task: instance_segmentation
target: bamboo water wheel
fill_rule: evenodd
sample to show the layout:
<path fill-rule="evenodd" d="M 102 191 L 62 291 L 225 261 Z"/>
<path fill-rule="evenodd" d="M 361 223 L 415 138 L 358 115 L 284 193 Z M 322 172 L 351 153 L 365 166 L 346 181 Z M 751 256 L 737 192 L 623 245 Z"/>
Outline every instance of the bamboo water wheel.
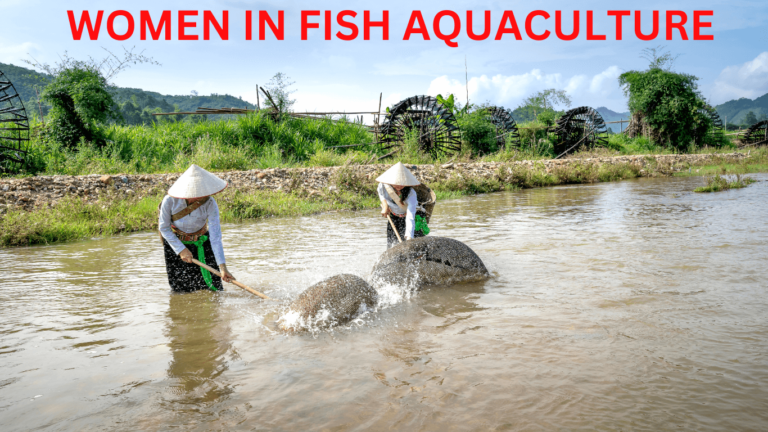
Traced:
<path fill-rule="evenodd" d="M 0 175 L 17 174 L 24 165 L 28 148 L 30 127 L 28 117 L 21 98 L 9 78 L 0 70 Z"/>
<path fill-rule="evenodd" d="M 753 146 L 768 145 L 768 120 L 764 120 L 751 126 L 741 137 L 742 146 Z"/>
<path fill-rule="evenodd" d="M 500 149 L 506 147 L 508 138 L 512 147 L 520 148 L 520 134 L 516 122 L 512 116 L 511 111 L 502 107 L 494 106 L 487 108 L 489 119 L 494 125 L 496 128 L 496 140 Z"/>
<path fill-rule="evenodd" d="M 461 151 L 461 137 L 459 128 L 455 117 L 451 111 L 438 102 L 436 98 L 429 96 L 413 96 L 395 104 L 387 114 L 381 129 L 379 142 L 384 150 L 395 149 L 386 156 L 394 154 L 398 149 L 403 147 L 407 139 L 415 139 L 420 150 L 435 157 Z"/>
<path fill-rule="evenodd" d="M 707 133 L 716 139 L 713 141 L 718 144 L 724 141 L 722 139 L 724 136 L 724 123 L 718 113 L 714 108 L 709 105 L 706 105 L 702 108 L 698 112 L 706 116 L 710 119 L 712 124 L 712 129 L 703 132 Z"/>
<path fill-rule="evenodd" d="M 587 149 L 607 145 L 607 127 L 601 115 L 593 109 L 587 106 L 583 106 L 569 110 L 561 116 L 551 130 L 556 135 L 556 141 L 554 145 L 554 151 L 556 158 L 573 153 L 582 149 Z"/>

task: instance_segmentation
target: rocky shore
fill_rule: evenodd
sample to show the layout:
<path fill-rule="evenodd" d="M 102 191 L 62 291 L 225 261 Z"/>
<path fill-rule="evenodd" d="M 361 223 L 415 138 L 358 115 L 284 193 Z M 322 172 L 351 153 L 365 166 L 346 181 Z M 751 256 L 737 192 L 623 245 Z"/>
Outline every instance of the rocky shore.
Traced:
<path fill-rule="evenodd" d="M 49 207 L 65 197 L 76 196 L 88 201 L 95 201 L 106 194 L 143 196 L 166 190 L 178 177 L 180 173 L 170 174 L 56 176 L 43 176 L 0 179 L 0 214 L 11 208 L 19 208 L 30 211 L 40 207 Z M 554 171 L 574 166 L 631 164 L 640 168 L 640 175 L 666 175 L 693 166 L 738 161 L 748 157 L 742 153 L 718 154 L 651 155 L 528 161 L 502 162 L 452 163 L 437 165 L 409 165 L 416 176 L 426 183 L 445 180 L 455 176 L 467 178 L 493 178 L 498 175 L 500 169 L 517 170 L 524 169 Z M 331 181 L 339 169 L 349 170 L 356 175 L 373 180 L 389 166 L 380 165 L 349 165 L 341 167 L 330 167 L 271 169 L 216 173 L 228 182 L 230 188 L 246 191 L 260 189 L 291 191 L 299 189 L 311 195 L 320 193 L 336 187 Z"/>

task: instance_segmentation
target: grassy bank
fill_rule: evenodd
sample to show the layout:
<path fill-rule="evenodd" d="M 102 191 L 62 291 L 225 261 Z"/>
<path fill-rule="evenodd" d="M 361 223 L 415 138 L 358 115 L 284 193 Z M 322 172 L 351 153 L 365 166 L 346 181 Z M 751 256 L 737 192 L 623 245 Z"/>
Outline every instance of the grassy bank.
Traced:
<path fill-rule="evenodd" d="M 377 163 L 377 157 L 387 152 L 374 145 L 375 136 L 362 126 L 348 121 L 312 120 L 289 118 L 277 123 L 258 113 L 228 120 L 193 123 L 177 123 L 167 122 L 149 126 L 108 125 L 101 128 L 100 133 L 106 143 L 101 146 L 82 141 L 75 149 L 41 138 L 41 134 L 33 133 L 26 175 L 144 174 L 182 172 L 193 163 L 212 171 L 242 170 L 287 167 L 339 166 L 349 161 L 355 163 Z M 405 163 L 416 164 L 444 163 L 450 160 L 504 162 L 508 161 L 549 159 L 554 157 L 551 143 L 543 130 L 530 129 L 544 126 L 538 123 L 520 124 L 522 148 L 508 148 L 482 155 L 474 143 L 464 142 L 461 155 L 436 158 L 420 152 L 414 142 L 409 142 L 395 158 Z M 599 155 L 660 154 L 673 153 L 670 149 L 656 145 L 645 138 L 628 139 L 623 135 L 610 135 L 607 148 L 592 151 Z M 349 148 L 330 148 L 354 144 L 368 144 Z M 731 152 L 733 148 L 727 146 L 713 151 Z M 380 163 L 392 163 L 392 157 Z M 38 124 L 33 126 L 33 130 L 41 130 Z"/>
<path fill-rule="evenodd" d="M 95 202 L 88 203 L 78 199 L 65 199 L 51 207 L 32 212 L 10 210 L 0 221 L 0 247 L 47 244 L 156 229 L 158 216 L 158 206 L 165 194 L 160 193 L 140 198 L 136 197 L 117 197 L 106 195 Z M 254 191 L 247 193 L 231 190 L 216 196 L 221 210 L 222 222 L 230 222 L 274 216 L 284 216 L 305 215 L 337 210 L 354 210 L 378 206 L 378 200 L 373 197 L 347 192 L 321 196 L 304 196 L 300 193 L 288 193 L 268 191 Z"/>
<path fill-rule="evenodd" d="M 46 244 L 155 229 L 157 222 L 157 207 L 165 191 L 157 190 L 141 196 L 129 196 L 106 193 L 93 203 L 73 198 L 63 200 L 51 207 L 44 207 L 32 212 L 11 209 L 0 220 L 0 247 Z M 378 199 L 375 192 L 375 180 L 356 173 L 353 166 L 338 170 L 329 183 L 333 188 L 320 192 L 312 192 L 299 188 L 291 188 L 291 192 L 229 189 L 217 196 L 224 223 L 275 216 L 293 216 L 340 210 L 355 210 L 378 207 Z M 643 173 L 638 165 L 626 163 L 601 165 L 587 162 L 575 161 L 569 165 L 548 170 L 543 163 L 535 163 L 531 166 L 523 164 L 500 164 L 491 174 L 475 175 L 455 171 L 430 184 L 440 200 L 473 194 L 566 184 L 605 182 L 648 176 L 673 174 L 668 167 L 650 164 Z M 768 152 L 755 152 L 741 164 L 716 166 L 720 172 L 750 169 L 755 166 L 768 166 Z M 715 165 L 702 167 L 691 167 L 691 171 L 714 169 Z M 441 171 L 440 165 L 435 165 L 436 173 Z"/>
<path fill-rule="evenodd" d="M 383 151 L 373 144 L 349 148 L 329 148 L 335 146 L 374 142 L 375 137 L 359 124 L 345 121 L 289 119 L 276 123 L 259 114 L 239 117 L 231 120 L 191 123 L 163 123 L 151 126 L 105 126 L 101 132 L 107 143 L 100 147 L 83 142 L 73 150 L 35 136 L 31 145 L 29 175 L 142 174 L 182 172 L 193 162 L 211 171 L 222 171 L 290 167 L 338 166 L 348 164 L 377 163 L 377 158 Z M 543 132 L 534 135 L 539 124 L 521 124 L 523 149 L 508 147 L 483 156 L 473 153 L 473 146 L 465 142 L 461 154 L 436 159 L 419 151 L 414 140 L 409 140 L 395 159 L 410 164 L 433 164 L 438 171 L 445 162 L 499 162 L 503 163 L 493 175 L 472 176 L 455 173 L 430 184 L 440 199 L 520 188 L 613 181 L 652 175 L 686 175 L 739 174 L 768 171 L 768 153 L 763 149 L 752 149 L 749 157 L 736 164 L 726 162 L 681 171 L 662 166 L 652 166 L 642 173 L 637 165 L 623 164 L 599 165 L 583 161 L 548 170 L 539 160 L 553 158 L 552 146 Z M 153 229 L 157 219 L 157 206 L 165 191 L 158 191 L 140 196 L 104 195 L 93 203 L 71 198 L 28 212 L 12 208 L 0 217 L 0 247 L 51 243 Z M 305 215 L 328 211 L 370 208 L 378 206 L 373 179 L 355 177 L 353 170 L 341 169 L 331 183 L 337 186 L 336 191 L 309 194 L 299 188 L 288 192 L 257 190 L 228 190 L 218 196 L 223 221 L 230 222 L 264 217 Z M 620 155 L 671 154 L 671 150 L 657 146 L 644 138 L 630 139 L 622 135 L 610 135 L 607 147 L 579 153 L 570 157 L 577 160 Z M 734 148 L 691 149 L 703 153 L 730 153 Z M 533 167 L 511 164 L 522 160 L 534 161 Z M 381 164 L 391 164 L 394 160 L 386 159 Z"/>

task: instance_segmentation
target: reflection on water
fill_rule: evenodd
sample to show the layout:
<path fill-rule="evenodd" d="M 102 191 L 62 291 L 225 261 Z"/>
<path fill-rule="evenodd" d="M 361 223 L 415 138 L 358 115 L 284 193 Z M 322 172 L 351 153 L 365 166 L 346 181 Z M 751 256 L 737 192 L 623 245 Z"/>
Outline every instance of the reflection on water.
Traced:
<path fill-rule="evenodd" d="M 210 292 L 202 291 L 187 295 L 181 294 L 171 294 L 170 298 L 166 331 L 172 358 L 168 366 L 169 392 L 172 400 L 189 408 L 195 408 L 217 401 L 233 391 L 222 376 L 227 369 L 226 355 L 230 348 L 230 332 L 229 323 L 221 318 L 218 312 L 219 304 Z"/>
<path fill-rule="evenodd" d="M 240 280 L 278 300 L 266 303 L 230 285 L 223 293 L 170 294 L 157 236 L 149 233 L 48 247 L 0 250 L 5 276 L 0 296 L 0 422 L 3 430 L 401 430 L 550 430 L 554 429 L 647 430 L 763 430 L 768 421 L 768 305 L 764 267 L 768 256 L 768 182 L 761 181 L 745 189 L 715 194 L 691 194 L 703 178 L 639 180 L 619 183 L 539 189 L 466 198 L 438 203 L 432 233 L 465 241 L 483 258 L 494 277 L 486 282 L 433 288 L 407 298 L 398 288 L 383 293 L 377 311 L 352 324 L 316 334 L 288 335 L 275 331 L 274 319 L 301 290 L 324 278 L 343 272 L 366 276 L 385 247 L 384 224 L 374 211 L 229 224 L 224 233 L 228 261 Z"/>

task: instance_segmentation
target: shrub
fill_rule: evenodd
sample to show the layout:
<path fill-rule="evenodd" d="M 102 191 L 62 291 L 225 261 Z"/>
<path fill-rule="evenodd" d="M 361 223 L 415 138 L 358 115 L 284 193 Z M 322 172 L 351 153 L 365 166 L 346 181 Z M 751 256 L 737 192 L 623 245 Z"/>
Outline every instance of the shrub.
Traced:
<path fill-rule="evenodd" d="M 652 135 L 657 137 L 658 141 L 678 150 L 686 150 L 690 143 L 702 143 L 707 133 L 712 127 L 712 121 L 704 110 L 706 104 L 696 87 L 697 76 L 676 73 L 658 68 L 652 68 L 645 71 L 629 71 L 619 76 L 619 81 L 629 99 L 628 104 L 634 118 L 646 122 L 652 130 Z"/>
<path fill-rule="evenodd" d="M 107 82 L 97 69 L 84 65 L 62 70 L 43 91 L 42 98 L 52 106 L 47 123 L 46 134 L 49 139 L 70 147 L 74 147 L 82 140 L 98 142 L 103 142 L 99 133 L 98 124 L 120 117 L 115 109 L 116 105 L 109 92 Z"/>
<path fill-rule="evenodd" d="M 498 149 L 498 142 L 496 138 L 496 128 L 488 117 L 488 112 L 484 109 L 479 109 L 472 112 L 462 115 L 457 118 L 458 124 L 461 130 L 463 145 L 468 146 L 472 149 L 472 153 L 478 155 L 483 155 L 496 152 Z"/>

